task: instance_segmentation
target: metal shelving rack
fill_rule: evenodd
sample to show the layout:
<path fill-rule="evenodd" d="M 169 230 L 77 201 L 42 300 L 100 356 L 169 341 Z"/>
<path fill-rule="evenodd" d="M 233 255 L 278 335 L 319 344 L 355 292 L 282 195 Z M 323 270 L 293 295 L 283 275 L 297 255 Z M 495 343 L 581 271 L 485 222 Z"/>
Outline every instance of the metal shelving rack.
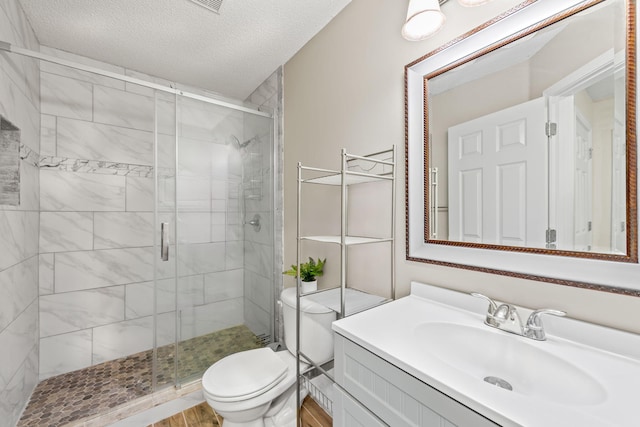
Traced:
<path fill-rule="evenodd" d="M 340 246 L 340 285 L 332 288 L 301 294 L 302 286 L 300 277 L 297 280 L 296 347 L 297 361 L 297 395 L 298 411 L 301 405 L 300 393 L 302 385 L 306 386 L 316 401 L 331 415 L 332 400 L 310 382 L 311 372 L 327 377 L 333 384 L 334 378 L 327 368 L 332 362 L 320 366 L 300 351 L 300 300 L 302 296 L 334 309 L 338 314 L 339 319 L 395 299 L 395 207 L 396 149 L 395 144 L 390 149 L 361 156 L 347 153 L 346 148 L 341 150 L 341 167 L 340 171 L 303 166 L 298 162 L 297 215 L 297 266 L 299 272 L 302 259 L 302 245 L 305 240 L 329 244 L 336 244 Z M 350 187 L 373 182 L 387 182 L 391 187 L 391 220 L 388 237 L 349 236 L 348 223 L 348 200 Z M 347 280 L 348 258 L 347 251 L 348 247 L 355 245 L 386 244 L 390 244 L 390 298 L 376 296 L 348 287 Z M 334 186 L 341 189 L 341 234 L 330 236 L 325 235 L 303 236 L 301 232 L 301 195 L 305 184 Z M 307 363 L 311 366 L 305 372 L 301 372 L 300 361 Z"/>

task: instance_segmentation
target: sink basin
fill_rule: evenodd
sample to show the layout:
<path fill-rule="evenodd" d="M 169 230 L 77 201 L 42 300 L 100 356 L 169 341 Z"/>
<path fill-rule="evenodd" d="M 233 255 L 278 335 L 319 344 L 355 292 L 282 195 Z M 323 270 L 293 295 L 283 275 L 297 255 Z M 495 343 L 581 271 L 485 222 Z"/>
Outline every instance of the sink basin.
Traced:
<path fill-rule="evenodd" d="M 413 283 L 410 295 L 353 316 L 346 317 L 333 323 L 333 331 L 410 375 L 421 382 L 489 419 L 497 425 L 506 427 L 573 426 L 606 427 L 638 427 L 638 385 L 640 381 L 640 334 L 628 333 L 566 317 L 547 324 L 551 333 L 546 341 L 536 341 L 487 326 L 483 322 L 487 305 L 472 296 L 428 285 Z M 352 371 L 348 365 L 344 368 L 368 383 L 378 392 L 387 394 L 387 398 L 402 403 L 378 377 L 385 378 L 382 370 Z M 418 389 L 411 388 L 416 400 L 428 406 L 432 403 L 431 395 L 421 395 Z M 467 421 L 452 421 L 456 425 L 473 425 Z"/>
<path fill-rule="evenodd" d="M 567 360 L 543 349 L 547 342 L 538 342 L 491 328 L 482 324 L 477 327 L 464 324 L 444 322 L 426 322 L 416 326 L 414 332 L 424 351 L 454 369 L 486 383 L 487 388 L 501 387 L 503 393 L 515 393 L 560 404 L 581 405 L 593 405 L 605 401 L 606 395 L 604 387 L 590 375 Z"/>

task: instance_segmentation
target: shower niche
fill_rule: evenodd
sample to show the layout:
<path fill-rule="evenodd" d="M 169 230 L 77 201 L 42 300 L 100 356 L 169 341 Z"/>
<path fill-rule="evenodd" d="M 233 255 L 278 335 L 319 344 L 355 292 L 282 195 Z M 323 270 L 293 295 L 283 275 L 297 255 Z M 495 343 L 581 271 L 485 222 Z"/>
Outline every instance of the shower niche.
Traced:
<path fill-rule="evenodd" d="M 20 206 L 20 130 L 9 121 L 0 115 L 0 205 L 16 206 Z"/>

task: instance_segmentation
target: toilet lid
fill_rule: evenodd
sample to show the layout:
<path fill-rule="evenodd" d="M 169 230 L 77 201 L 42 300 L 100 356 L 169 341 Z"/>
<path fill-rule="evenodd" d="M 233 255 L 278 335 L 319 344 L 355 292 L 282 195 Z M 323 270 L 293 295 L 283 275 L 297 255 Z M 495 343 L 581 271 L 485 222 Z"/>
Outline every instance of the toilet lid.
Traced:
<path fill-rule="evenodd" d="M 203 376 L 202 381 L 203 387 L 209 395 L 222 401 L 232 401 L 245 400 L 259 395 L 270 389 L 283 380 L 287 373 L 287 366 L 275 352 L 268 348 L 258 349 L 240 352 L 226 357 L 217 362 L 208 369 Z"/>

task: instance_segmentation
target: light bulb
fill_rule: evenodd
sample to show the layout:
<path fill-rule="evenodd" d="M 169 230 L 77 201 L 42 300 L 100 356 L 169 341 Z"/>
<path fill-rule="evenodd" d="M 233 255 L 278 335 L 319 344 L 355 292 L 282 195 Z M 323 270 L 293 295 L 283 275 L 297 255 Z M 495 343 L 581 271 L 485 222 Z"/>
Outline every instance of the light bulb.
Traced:
<path fill-rule="evenodd" d="M 422 40 L 434 34 L 442 28 L 446 19 L 444 14 L 441 12 L 438 0 L 410 0 L 406 21 L 402 28 L 402 36 L 406 39 L 412 41 L 417 41 Z"/>

